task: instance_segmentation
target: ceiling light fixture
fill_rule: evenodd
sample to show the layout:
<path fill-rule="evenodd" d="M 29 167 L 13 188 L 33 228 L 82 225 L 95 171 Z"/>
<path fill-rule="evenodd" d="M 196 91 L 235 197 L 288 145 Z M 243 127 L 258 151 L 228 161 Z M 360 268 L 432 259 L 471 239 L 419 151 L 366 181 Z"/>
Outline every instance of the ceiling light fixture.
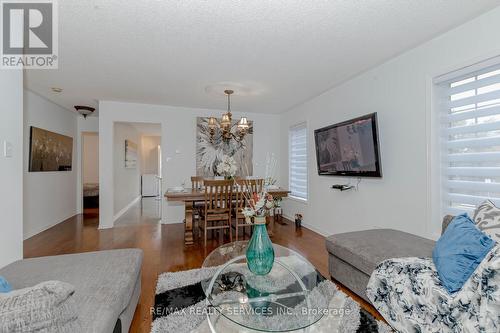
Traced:
<path fill-rule="evenodd" d="M 238 123 L 234 132 L 232 130 L 233 126 L 232 123 L 231 100 L 231 95 L 235 92 L 229 89 L 224 91 L 225 95 L 227 95 L 228 105 L 227 112 L 223 114 L 220 123 L 218 123 L 216 117 L 210 117 L 208 121 L 208 125 L 210 132 L 210 138 L 212 142 L 216 141 L 220 138 L 227 143 L 229 143 L 231 139 L 235 140 L 237 142 L 241 142 L 244 138 L 249 128 L 249 124 L 246 117 L 242 117 Z"/>
<path fill-rule="evenodd" d="M 56 87 L 52 87 L 51 90 L 56 93 L 60 93 L 64 90 L 62 88 Z"/>
<path fill-rule="evenodd" d="M 79 114 L 80 114 L 86 119 L 88 115 L 92 114 L 95 110 L 95 108 L 87 106 L 83 106 L 78 105 L 74 106 L 74 107 Z"/>

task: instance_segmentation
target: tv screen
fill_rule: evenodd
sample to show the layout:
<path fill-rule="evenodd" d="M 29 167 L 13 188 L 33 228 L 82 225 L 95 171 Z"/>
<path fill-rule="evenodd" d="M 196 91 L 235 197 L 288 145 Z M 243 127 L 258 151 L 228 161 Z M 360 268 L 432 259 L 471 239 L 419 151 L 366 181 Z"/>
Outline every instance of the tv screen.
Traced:
<path fill-rule="evenodd" d="M 378 144 L 377 121 L 377 114 L 374 113 L 316 130 L 315 131 L 316 154 L 319 175 L 330 175 L 364 177 L 382 177 L 379 149 Z"/>

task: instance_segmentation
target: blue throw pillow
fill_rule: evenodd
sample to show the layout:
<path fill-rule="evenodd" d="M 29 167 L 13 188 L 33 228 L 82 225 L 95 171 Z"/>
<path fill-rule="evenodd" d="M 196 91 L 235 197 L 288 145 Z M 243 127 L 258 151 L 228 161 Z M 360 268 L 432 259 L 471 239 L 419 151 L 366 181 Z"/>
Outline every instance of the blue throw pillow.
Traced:
<path fill-rule="evenodd" d="M 7 293 L 11 291 L 12 291 L 12 287 L 10 285 L 4 277 L 0 276 L 0 293 Z"/>
<path fill-rule="evenodd" d="M 439 240 L 437 242 L 433 251 L 433 260 L 439 275 L 439 278 L 444 287 L 451 293 L 459 291 L 475 270 L 487 254 L 493 247 L 495 243 L 492 239 L 478 229 L 466 213 L 455 217 Z"/>

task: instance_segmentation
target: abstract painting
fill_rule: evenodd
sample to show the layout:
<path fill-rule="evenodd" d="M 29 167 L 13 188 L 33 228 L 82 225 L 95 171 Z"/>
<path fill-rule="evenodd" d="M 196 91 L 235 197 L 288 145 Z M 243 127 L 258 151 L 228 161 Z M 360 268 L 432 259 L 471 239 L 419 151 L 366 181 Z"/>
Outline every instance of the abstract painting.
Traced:
<path fill-rule="evenodd" d="M 136 168 L 137 164 L 138 153 L 137 152 L 137 144 L 129 140 L 125 140 L 125 168 L 134 169 Z"/>
<path fill-rule="evenodd" d="M 73 138 L 71 137 L 52 132 L 32 126 L 30 128 L 30 145 L 29 168 L 29 172 L 69 171 L 73 170 L 72 169 Z"/>
<path fill-rule="evenodd" d="M 197 123 L 196 168 L 197 176 L 208 177 L 212 177 L 216 175 L 216 167 L 224 155 L 232 156 L 235 159 L 238 169 L 236 176 L 243 177 L 253 175 L 253 122 L 248 120 L 249 128 L 243 140 L 240 143 L 232 139 L 229 142 L 223 141 L 217 128 L 214 140 L 211 140 L 210 131 L 208 124 L 208 118 L 202 117 L 197 117 Z M 231 132 L 237 134 L 237 120 L 233 120 Z"/>

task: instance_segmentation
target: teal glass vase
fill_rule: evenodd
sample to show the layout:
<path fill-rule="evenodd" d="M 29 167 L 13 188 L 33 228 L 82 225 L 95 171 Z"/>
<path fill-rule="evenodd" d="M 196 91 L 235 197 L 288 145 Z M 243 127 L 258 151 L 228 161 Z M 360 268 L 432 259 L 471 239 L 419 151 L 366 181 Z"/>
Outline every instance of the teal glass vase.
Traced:
<path fill-rule="evenodd" d="M 271 270 L 274 263 L 275 255 L 273 246 L 268 234 L 265 222 L 265 217 L 256 217 L 255 220 L 254 228 L 252 237 L 248 245 L 246 253 L 247 263 L 249 270 L 256 275 L 267 275 Z"/>

